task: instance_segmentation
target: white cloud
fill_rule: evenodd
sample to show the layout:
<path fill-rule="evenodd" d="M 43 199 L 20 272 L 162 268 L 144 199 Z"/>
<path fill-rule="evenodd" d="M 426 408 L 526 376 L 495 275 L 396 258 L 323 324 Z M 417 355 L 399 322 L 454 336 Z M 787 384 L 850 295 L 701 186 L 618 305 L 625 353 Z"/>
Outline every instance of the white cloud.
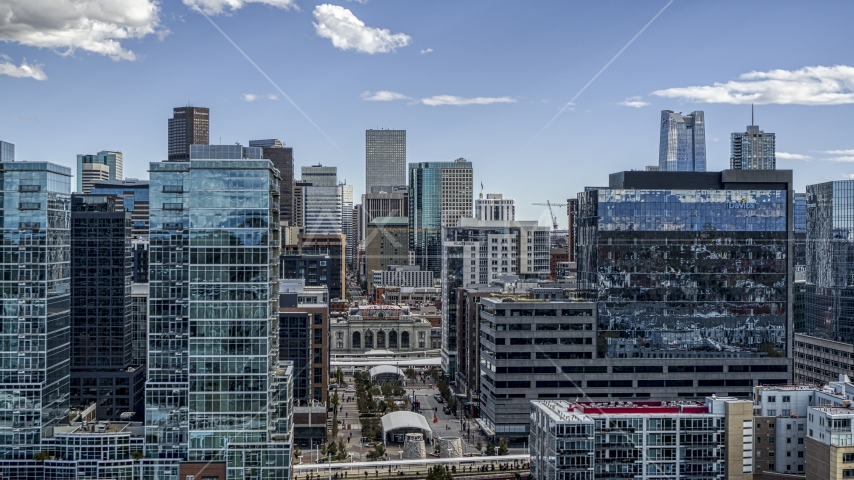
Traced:
<path fill-rule="evenodd" d="M 168 34 L 168 30 L 160 28 L 158 0 L 3 0 L 0 4 L 0 41 L 15 43 L 27 46 L 52 49 L 65 56 L 71 55 L 78 49 L 110 57 L 114 60 L 135 60 L 137 55 L 122 46 L 122 41 L 141 38 L 154 34 L 163 37 Z"/>
<path fill-rule="evenodd" d="M 432 53 L 433 51 L 433 49 L 431 48 L 427 48 L 427 49 L 422 50 L 421 49 L 420 54 Z"/>
<path fill-rule="evenodd" d="M 847 163 L 854 162 L 854 156 L 839 156 L 841 157 L 828 158 L 827 161 Z"/>
<path fill-rule="evenodd" d="M 233 12 L 250 3 L 258 3 L 287 10 L 292 8 L 298 10 L 298 6 L 294 0 L 183 0 L 183 3 L 190 8 L 199 8 L 207 14 L 212 15 L 220 14 L 224 12 L 226 8 Z"/>
<path fill-rule="evenodd" d="M 331 40 L 334 46 L 343 50 L 355 50 L 362 53 L 372 54 L 393 52 L 396 48 L 408 45 L 411 41 L 411 37 L 403 33 L 391 34 L 388 29 L 383 29 L 368 27 L 349 10 L 340 6 L 323 4 L 314 9 L 313 14 L 318 23 L 314 23 L 317 35 Z"/>
<path fill-rule="evenodd" d="M 240 98 L 244 101 L 249 102 L 253 102 L 257 100 L 265 99 L 270 100 L 278 100 L 278 96 L 271 94 L 264 94 L 260 95 L 256 94 L 243 94 Z"/>
<path fill-rule="evenodd" d="M 832 150 L 824 151 L 823 153 L 834 155 L 854 155 L 854 150 Z"/>
<path fill-rule="evenodd" d="M 367 4 L 368 2 L 368 0 L 348 0 L 346 1 L 355 2 L 361 4 Z"/>
<path fill-rule="evenodd" d="M 808 161 L 813 158 L 807 155 L 791 153 L 783 152 L 778 152 L 775 153 L 776 158 L 780 159 L 789 160 L 803 160 Z"/>
<path fill-rule="evenodd" d="M 11 60 L 11 58 L 5 55 L 0 55 L 0 75 L 5 75 L 17 78 L 32 78 L 40 81 L 47 80 L 47 75 L 43 72 L 41 64 L 28 64 L 24 58 L 20 66 L 16 66 Z"/>
<path fill-rule="evenodd" d="M 623 101 L 618 103 L 618 105 L 636 108 L 641 108 L 650 105 L 650 103 L 643 101 L 641 96 L 632 96 Z"/>
<path fill-rule="evenodd" d="M 703 103 L 760 104 L 836 105 L 854 103 L 854 67 L 842 65 L 827 67 L 805 67 L 798 70 L 773 70 L 766 72 L 751 72 L 740 75 L 739 80 L 722 83 L 716 83 L 712 86 L 696 86 L 664 89 L 653 92 L 657 96 L 681 99 L 685 101 Z"/>
<path fill-rule="evenodd" d="M 405 100 L 412 98 L 400 93 L 389 91 L 383 91 L 372 92 L 368 91 L 363 92 L 360 96 L 362 100 L 367 101 L 384 101 Z"/>
<path fill-rule="evenodd" d="M 421 99 L 422 103 L 429 106 L 452 105 L 460 106 L 467 105 L 483 105 L 497 103 L 514 103 L 517 101 L 509 96 L 499 97 L 481 97 L 467 98 L 450 95 L 439 95 Z"/>

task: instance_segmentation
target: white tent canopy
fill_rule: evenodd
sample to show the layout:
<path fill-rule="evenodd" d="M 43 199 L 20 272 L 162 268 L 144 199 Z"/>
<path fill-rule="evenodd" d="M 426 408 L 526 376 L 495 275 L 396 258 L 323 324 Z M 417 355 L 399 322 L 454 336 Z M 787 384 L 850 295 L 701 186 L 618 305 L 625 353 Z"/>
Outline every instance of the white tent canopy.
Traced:
<path fill-rule="evenodd" d="M 389 365 L 380 365 L 370 369 L 370 377 L 373 378 L 379 375 L 391 375 L 404 376 L 405 372 L 401 369 L 395 366 Z"/>
<path fill-rule="evenodd" d="M 387 414 L 381 417 L 383 436 L 384 441 L 389 433 L 399 430 L 404 430 L 399 433 L 408 433 L 415 432 L 424 433 L 425 439 L 432 439 L 432 431 L 429 424 L 424 416 L 420 414 L 408 411 L 395 411 Z"/>

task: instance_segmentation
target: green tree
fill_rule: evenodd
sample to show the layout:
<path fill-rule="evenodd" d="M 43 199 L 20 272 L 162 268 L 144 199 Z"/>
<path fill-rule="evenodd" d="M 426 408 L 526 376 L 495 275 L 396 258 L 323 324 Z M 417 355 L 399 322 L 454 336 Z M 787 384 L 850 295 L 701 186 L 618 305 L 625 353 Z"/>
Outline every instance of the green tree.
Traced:
<path fill-rule="evenodd" d="M 144 454 L 142 451 L 138 450 L 135 450 L 131 452 L 131 457 L 135 460 L 139 460 L 143 458 L 144 458 Z"/>
<path fill-rule="evenodd" d="M 506 440 L 502 438 L 502 439 L 499 440 L 498 449 L 498 455 L 499 455 L 503 456 L 508 454 L 509 452 L 509 448 L 508 444 Z"/>
<path fill-rule="evenodd" d="M 455 395 L 451 395 L 448 399 L 448 406 L 452 414 L 456 415 L 459 404 L 459 403 Z"/>
<path fill-rule="evenodd" d="M 495 456 L 496 454 L 496 450 L 494 445 L 492 441 L 490 441 L 487 443 L 485 455 L 490 456 Z"/>
<path fill-rule="evenodd" d="M 481 439 L 479 438 L 478 438 L 476 443 L 476 447 L 478 451 L 478 452 L 482 454 L 484 445 L 483 444 Z"/>
<path fill-rule="evenodd" d="M 444 466 L 438 465 L 437 466 L 430 468 L 427 475 L 426 480 L 453 480 L 453 476 L 450 472 L 446 470 Z"/>
<path fill-rule="evenodd" d="M 388 383 L 383 383 L 385 384 L 382 384 L 380 389 L 382 396 L 387 397 L 391 395 L 393 390 L 393 389 L 392 385 Z"/>
<path fill-rule="evenodd" d="M 413 381 L 417 378 L 417 372 L 411 367 L 410 367 L 406 369 L 404 373 L 405 377 L 406 378 Z"/>
<path fill-rule="evenodd" d="M 43 451 L 38 451 L 40 452 L 36 452 L 33 456 L 33 460 L 40 462 L 44 462 L 46 460 L 50 459 L 50 455 L 47 452 Z"/>
<path fill-rule="evenodd" d="M 334 458 L 337 456 L 338 450 L 338 446 L 336 442 L 332 440 L 327 447 L 327 452 L 330 457 Z"/>
<path fill-rule="evenodd" d="M 336 376 L 337 382 L 340 386 L 343 384 L 344 380 L 344 376 L 343 372 L 339 367 L 336 372 Z"/>
<path fill-rule="evenodd" d="M 330 403 L 333 407 L 333 411 L 336 413 L 340 405 L 340 398 L 339 398 L 337 390 L 333 392 L 333 395 L 330 401 Z"/>
<path fill-rule="evenodd" d="M 294 448 L 292 452 L 294 458 L 298 458 L 302 456 L 302 452 L 300 448 L 296 445 L 294 445 Z"/>
<path fill-rule="evenodd" d="M 343 438 L 339 438 L 338 443 L 338 460 L 341 461 L 346 460 L 348 456 L 347 448 L 347 444 Z"/>
<path fill-rule="evenodd" d="M 327 453 L 328 453 L 328 449 L 325 443 L 321 445 L 320 451 L 321 457 L 326 457 Z"/>
<path fill-rule="evenodd" d="M 381 458 L 385 455 L 386 451 L 385 447 L 381 444 L 377 444 L 372 451 L 368 452 L 366 456 L 367 456 L 369 460 L 377 460 Z"/>

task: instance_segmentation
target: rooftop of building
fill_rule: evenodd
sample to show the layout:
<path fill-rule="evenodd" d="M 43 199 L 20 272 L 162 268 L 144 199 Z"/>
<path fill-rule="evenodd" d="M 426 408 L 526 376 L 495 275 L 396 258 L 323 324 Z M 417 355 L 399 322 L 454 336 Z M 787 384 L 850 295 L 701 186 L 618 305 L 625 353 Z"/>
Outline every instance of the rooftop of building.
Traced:
<path fill-rule="evenodd" d="M 827 414 L 828 416 L 837 417 L 850 417 L 854 418 L 854 408 L 841 406 L 814 406 L 809 409 L 819 412 Z"/>
<path fill-rule="evenodd" d="M 609 189 L 674 189 L 679 190 L 702 189 L 718 190 L 723 189 L 745 189 L 788 190 L 792 189 L 792 170 L 725 170 L 717 172 L 661 171 L 637 171 L 633 170 L 613 173 L 609 175 Z"/>
<path fill-rule="evenodd" d="M 486 301 L 495 304 L 514 304 L 518 303 L 533 304 L 537 303 L 564 304 L 571 304 L 579 306 L 595 306 L 596 302 L 589 302 L 581 299 L 565 298 L 558 299 L 538 298 L 534 298 L 527 292 L 523 293 L 494 293 L 488 297 L 484 297 L 481 302 Z"/>
<path fill-rule="evenodd" d="M 708 397 L 705 402 L 692 401 L 688 400 L 668 401 L 614 402 L 572 402 L 565 400 L 541 400 L 531 402 L 556 421 L 572 422 L 583 421 L 593 421 L 596 417 L 604 415 L 625 415 L 634 416 L 657 415 L 707 415 L 712 413 L 712 401 L 719 401 L 738 400 L 734 397 Z"/>
<path fill-rule="evenodd" d="M 141 422 L 131 422 L 98 421 L 94 422 L 75 422 L 68 426 L 60 426 L 54 428 L 54 435 L 93 435 L 116 434 L 124 433 L 134 435 L 142 435 L 144 424 Z"/>

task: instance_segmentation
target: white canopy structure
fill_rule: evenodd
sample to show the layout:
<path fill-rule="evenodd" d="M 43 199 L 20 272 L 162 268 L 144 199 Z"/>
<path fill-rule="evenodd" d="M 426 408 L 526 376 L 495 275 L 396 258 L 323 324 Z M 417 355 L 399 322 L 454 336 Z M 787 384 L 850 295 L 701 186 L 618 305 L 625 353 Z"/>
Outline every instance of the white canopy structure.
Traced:
<path fill-rule="evenodd" d="M 401 377 L 405 375 L 405 372 L 401 369 L 395 366 L 389 365 L 380 365 L 374 367 L 370 369 L 370 377 L 373 378 L 379 375 L 399 376 Z"/>
<path fill-rule="evenodd" d="M 386 414 L 381 418 L 383 437 L 384 443 L 387 439 L 387 435 L 393 432 L 398 434 L 413 433 L 423 433 L 426 439 L 432 438 L 432 431 L 429 424 L 424 416 L 420 414 L 408 411 L 397 411 Z"/>

